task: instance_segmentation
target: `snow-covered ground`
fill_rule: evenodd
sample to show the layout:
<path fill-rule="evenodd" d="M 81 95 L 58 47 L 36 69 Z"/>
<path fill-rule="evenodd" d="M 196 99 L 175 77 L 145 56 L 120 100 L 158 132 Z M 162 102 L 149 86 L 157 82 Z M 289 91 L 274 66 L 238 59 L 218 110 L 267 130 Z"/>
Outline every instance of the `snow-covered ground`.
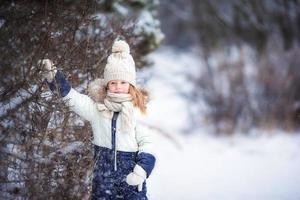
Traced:
<path fill-rule="evenodd" d="M 155 65 L 143 74 L 153 74 L 147 85 L 152 93 L 152 100 L 149 106 L 147 122 L 150 125 L 160 129 L 160 131 L 154 131 L 154 136 L 156 140 L 157 160 L 156 167 L 148 181 L 148 195 L 151 200 L 255 200 L 300 200 L 300 136 L 283 133 L 279 131 L 272 131 L 272 133 L 266 131 L 254 130 L 250 137 L 241 134 L 231 137 L 217 137 L 208 135 L 207 127 L 197 130 L 193 130 L 194 134 L 184 135 L 182 131 L 188 121 L 188 116 L 186 110 L 187 103 L 184 98 L 179 95 L 180 88 L 190 88 L 190 84 L 183 75 L 187 68 L 194 71 L 197 66 L 197 56 L 192 53 L 180 53 L 164 48 L 151 55 Z M 165 137 L 169 135 L 172 139 Z"/>

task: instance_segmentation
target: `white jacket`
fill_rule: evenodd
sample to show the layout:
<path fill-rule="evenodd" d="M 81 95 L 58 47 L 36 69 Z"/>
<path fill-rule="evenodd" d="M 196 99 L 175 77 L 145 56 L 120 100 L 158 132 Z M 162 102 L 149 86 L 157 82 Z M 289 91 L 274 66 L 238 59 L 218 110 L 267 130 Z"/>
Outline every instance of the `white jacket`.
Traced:
<path fill-rule="evenodd" d="M 103 116 L 101 112 L 99 112 L 96 106 L 96 102 L 88 96 L 78 92 L 72 88 L 68 94 L 63 98 L 67 103 L 70 107 L 70 109 L 79 115 L 86 120 L 90 122 L 92 127 L 93 133 L 93 143 L 99 146 L 108 148 L 112 148 L 111 120 Z M 134 132 L 130 133 L 130 134 L 122 132 L 121 127 L 120 118 L 117 119 L 116 142 L 116 151 L 134 152 L 139 151 L 139 152 L 152 153 L 152 145 L 151 145 L 153 141 L 149 129 L 141 125 L 137 121 L 137 124 Z"/>

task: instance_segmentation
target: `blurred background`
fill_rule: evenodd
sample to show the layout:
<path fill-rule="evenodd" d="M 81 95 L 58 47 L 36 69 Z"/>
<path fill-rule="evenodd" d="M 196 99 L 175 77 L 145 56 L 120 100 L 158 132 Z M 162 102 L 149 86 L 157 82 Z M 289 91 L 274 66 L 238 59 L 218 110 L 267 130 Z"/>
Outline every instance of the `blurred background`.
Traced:
<path fill-rule="evenodd" d="M 0 5 L 0 82 L 0 153 L 0 199 L 90 199 L 93 162 L 91 126 L 69 110 L 55 93 L 50 92 L 41 75 L 43 71 L 37 63 L 39 59 L 50 58 L 58 68 L 62 69 L 75 89 L 85 94 L 89 82 L 101 76 L 113 42 L 116 38 L 124 39 L 129 43 L 138 71 L 138 84 L 150 91 L 148 115 L 140 121 L 152 130 L 155 139 L 157 163 L 152 175 L 148 180 L 148 199 L 194 200 L 198 199 L 289 200 L 300 199 L 300 138 L 299 134 L 300 116 L 300 2 L 296 0 L 265 0 L 261 1 L 215 0 L 160 0 L 101 0 L 95 1 L 66 0 L 62 1 L 3 1 Z"/>

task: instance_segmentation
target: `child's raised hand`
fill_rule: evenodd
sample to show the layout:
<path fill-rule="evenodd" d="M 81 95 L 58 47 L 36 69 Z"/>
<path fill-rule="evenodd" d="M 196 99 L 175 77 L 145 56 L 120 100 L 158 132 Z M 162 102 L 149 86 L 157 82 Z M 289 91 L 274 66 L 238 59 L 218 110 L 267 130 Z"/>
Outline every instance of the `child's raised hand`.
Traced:
<path fill-rule="evenodd" d="M 41 65 L 42 67 L 42 71 L 43 71 L 42 75 L 44 79 L 45 79 L 49 82 L 52 82 L 56 74 L 57 70 L 53 63 L 50 59 L 43 59 L 38 61 L 38 65 Z"/>

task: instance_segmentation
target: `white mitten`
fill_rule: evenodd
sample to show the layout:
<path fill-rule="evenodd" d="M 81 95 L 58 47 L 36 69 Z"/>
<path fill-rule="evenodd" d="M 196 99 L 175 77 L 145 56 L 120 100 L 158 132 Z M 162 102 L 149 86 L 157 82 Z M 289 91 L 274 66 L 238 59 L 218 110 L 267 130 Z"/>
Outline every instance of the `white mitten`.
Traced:
<path fill-rule="evenodd" d="M 135 185 L 133 186 L 137 185 L 138 186 L 138 190 L 139 192 L 142 191 L 143 185 L 143 183 L 146 179 L 146 172 L 141 166 L 137 165 L 136 164 L 133 170 L 134 171 L 129 174 L 128 174 L 126 178 L 126 182 L 130 185 Z"/>
<path fill-rule="evenodd" d="M 50 59 L 42 59 L 44 60 L 39 60 L 38 63 L 42 65 L 42 70 L 44 71 L 43 75 L 43 79 L 44 77 L 48 82 L 52 82 L 56 74 L 57 70 L 53 63 Z"/>

